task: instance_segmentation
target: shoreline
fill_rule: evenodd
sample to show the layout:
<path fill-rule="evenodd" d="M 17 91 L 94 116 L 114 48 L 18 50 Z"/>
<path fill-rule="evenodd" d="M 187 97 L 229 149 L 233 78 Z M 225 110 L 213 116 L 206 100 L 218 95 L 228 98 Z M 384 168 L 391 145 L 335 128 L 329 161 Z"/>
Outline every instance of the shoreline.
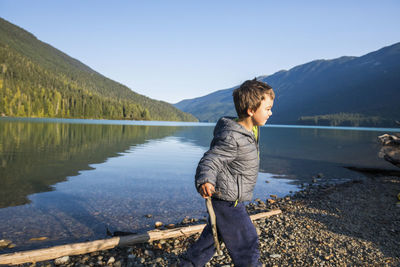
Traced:
<path fill-rule="evenodd" d="M 267 266 L 314 266 L 363 265 L 396 266 L 400 264 L 400 208 L 396 197 L 400 190 L 400 175 L 392 176 L 376 173 L 365 173 L 367 178 L 333 185 L 310 185 L 292 195 L 277 199 L 272 199 L 264 201 L 259 199 L 247 206 L 250 214 L 276 209 L 282 209 L 282 214 L 256 221 L 255 223 L 260 239 L 261 262 Z M 91 253 L 77 256 L 64 257 L 54 260 L 37 263 L 37 266 L 118 266 L 175 266 L 179 255 L 192 243 L 198 238 L 199 234 L 188 237 L 181 237 Z M 223 256 L 214 257 L 207 266 L 233 266 L 225 248 L 222 244 L 224 252 Z M 22 266 L 31 266 L 30 263 Z"/>
<path fill-rule="evenodd" d="M 143 120 L 119 119 L 107 119 L 85 118 L 56 117 L 27 117 L 5 116 L 0 116 L 0 119 L 4 118 L 6 120 L 19 120 L 23 121 L 34 120 L 42 120 L 52 122 L 74 123 L 74 121 L 83 121 L 81 120 L 87 121 L 88 124 L 125 124 L 123 122 L 127 125 L 137 125 L 160 126 L 214 126 L 217 122 L 195 121 L 175 121 Z M 348 130 L 371 131 L 388 132 L 395 133 L 400 132 L 400 127 L 390 126 L 379 126 L 379 127 L 371 125 L 363 126 L 349 126 L 343 125 L 333 126 L 318 124 L 314 125 L 298 124 L 267 124 L 261 127 L 282 128 L 306 128 L 334 130 Z M 98 123 L 95 121 L 102 122 L 104 123 Z M 125 123 L 130 121 L 131 123 Z M 180 125 L 181 122 L 184 125 Z M 76 122 L 81 123 L 83 122 Z"/>

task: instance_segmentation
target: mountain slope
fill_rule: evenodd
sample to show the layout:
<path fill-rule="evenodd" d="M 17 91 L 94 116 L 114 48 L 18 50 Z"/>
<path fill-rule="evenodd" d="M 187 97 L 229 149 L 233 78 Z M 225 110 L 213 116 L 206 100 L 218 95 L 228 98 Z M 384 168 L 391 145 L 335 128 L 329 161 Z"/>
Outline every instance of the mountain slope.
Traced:
<path fill-rule="evenodd" d="M 274 89 L 277 95 L 277 100 L 273 109 L 273 115 L 269 122 L 277 124 L 307 124 L 369 126 L 395 126 L 395 120 L 400 120 L 400 106 L 397 102 L 400 98 L 400 42 L 360 57 L 342 57 L 331 60 L 318 60 L 297 66 L 287 71 L 283 70 L 269 76 L 262 76 L 257 78 L 270 84 Z M 221 90 L 202 97 L 178 102 L 175 106 L 186 112 L 192 113 L 202 121 L 214 121 L 222 115 L 235 115 L 231 95 L 234 88 Z M 217 104 L 219 109 L 212 113 L 207 112 L 214 109 Z"/>
<path fill-rule="evenodd" d="M 82 63 L 49 45 L 40 41 L 32 34 L 0 18 L 0 114 L 11 116 L 58 117 L 87 118 L 118 119 L 159 120 L 196 121 L 194 117 L 179 110 L 166 102 L 153 100 L 132 91 L 127 87 L 103 76 Z"/>

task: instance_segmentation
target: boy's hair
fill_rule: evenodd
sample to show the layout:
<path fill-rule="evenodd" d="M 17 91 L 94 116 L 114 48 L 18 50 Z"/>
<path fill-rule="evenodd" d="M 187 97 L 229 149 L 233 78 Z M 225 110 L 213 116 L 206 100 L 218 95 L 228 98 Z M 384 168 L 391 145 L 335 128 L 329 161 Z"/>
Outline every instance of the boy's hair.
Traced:
<path fill-rule="evenodd" d="M 261 103 L 261 101 L 265 99 L 265 93 L 274 101 L 275 94 L 271 86 L 264 82 L 258 81 L 254 78 L 253 80 L 248 80 L 244 82 L 241 86 L 233 91 L 233 98 L 235 106 L 236 111 L 239 118 L 244 118 L 249 116 L 247 112 L 248 109 L 255 111 L 257 110 Z"/>

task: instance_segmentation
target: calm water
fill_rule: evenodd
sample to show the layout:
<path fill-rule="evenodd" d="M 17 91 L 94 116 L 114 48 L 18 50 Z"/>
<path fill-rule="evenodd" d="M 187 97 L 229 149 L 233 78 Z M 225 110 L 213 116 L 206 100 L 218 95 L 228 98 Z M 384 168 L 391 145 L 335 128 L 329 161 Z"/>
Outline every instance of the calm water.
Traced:
<path fill-rule="evenodd" d="M 156 122 L 101 121 L 89 120 L 20 119 L 0 119 L 0 239 L 10 239 L 18 246 L 14 249 L 1 251 L 1 253 L 70 242 L 99 239 L 105 237 L 106 227 L 113 231 L 141 232 L 152 228 L 154 222 L 175 223 L 186 217 L 203 218 L 206 214 L 203 201 L 195 191 L 193 178 L 198 161 L 207 149 L 212 137 L 213 124 Z M 297 190 L 300 183 L 310 182 L 313 176 L 322 173 L 323 177 L 319 182 L 338 182 L 361 177 L 361 174 L 342 168 L 348 166 L 396 169 L 376 156 L 380 148 L 375 139 L 380 134 L 400 131 L 399 129 L 365 129 L 271 126 L 262 128 L 260 146 L 260 172 L 254 198 L 264 199 L 271 194 L 283 196 Z M 28 241 L 37 237 L 48 237 L 47 241 Z M 153 218 L 145 218 L 145 214 L 152 214 Z"/>

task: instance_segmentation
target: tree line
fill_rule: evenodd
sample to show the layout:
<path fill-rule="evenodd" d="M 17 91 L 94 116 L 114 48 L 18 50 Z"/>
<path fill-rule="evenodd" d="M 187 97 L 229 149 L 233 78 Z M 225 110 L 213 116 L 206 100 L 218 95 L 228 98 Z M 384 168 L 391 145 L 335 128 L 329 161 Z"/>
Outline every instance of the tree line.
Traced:
<path fill-rule="evenodd" d="M 355 127 L 364 126 L 378 126 L 385 125 L 387 121 L 378 116 L 366 116 L 361 114 L 355 113 L 339 113 L 335 114 L 331 114 L 310 116 L 301 116 L 299 119 L 299 123 L 303 124 L 335 126 L 351 126 Z"/>
<path fill-rule="evenodd" d="M 152 100 L 146 97 L 138 95 L 127 88 L 104 77 L 92 71 L 79 70 L 69 67 L 60 71 L 56 69 L 50 69 L 36 63 L 26 56 L 19 53 L 14 49 L 0 43 L 0 115 L 5 116 L 30 117 L 86 118 L 97 119 L 157 120 L 196 121 L 194 117 L 178 110 L 164 102 Z"/>

